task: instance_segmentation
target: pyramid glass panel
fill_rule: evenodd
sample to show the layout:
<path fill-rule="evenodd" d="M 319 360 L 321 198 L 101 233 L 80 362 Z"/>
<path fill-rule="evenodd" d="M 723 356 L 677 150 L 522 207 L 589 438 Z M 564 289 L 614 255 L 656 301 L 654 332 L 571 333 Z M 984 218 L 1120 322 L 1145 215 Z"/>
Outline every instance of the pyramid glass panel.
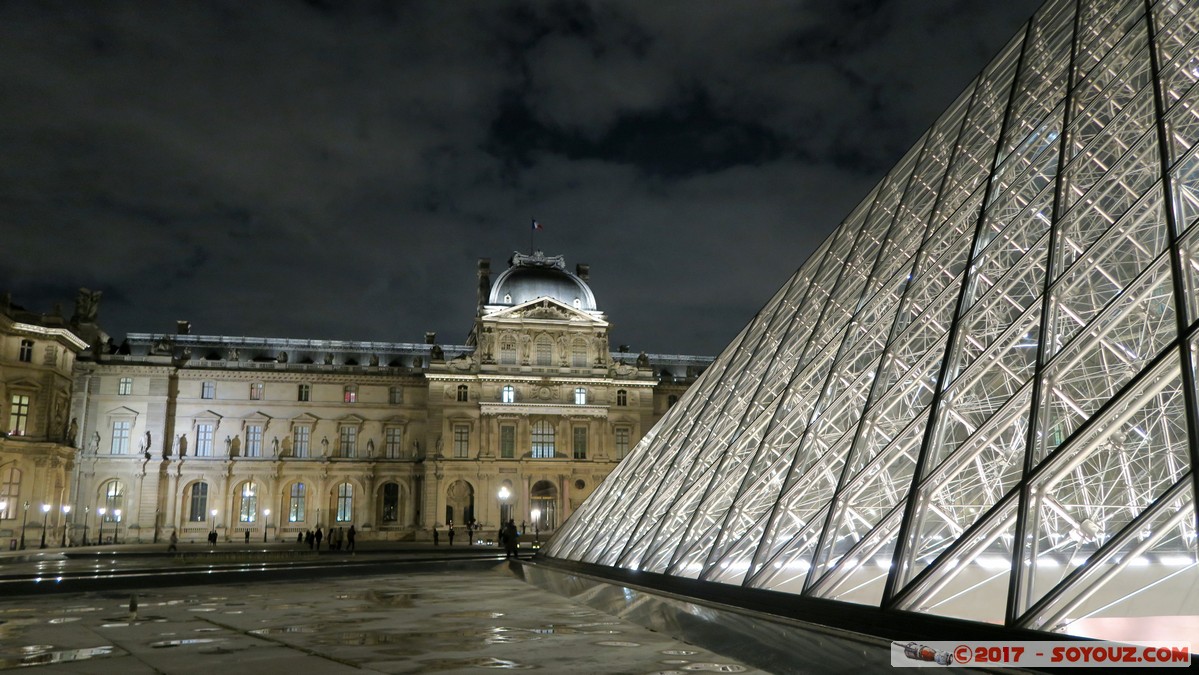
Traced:
<path fill-rule="evenodd" d="M 1199 567 L 1195 500 L 1199 454 L 1199 126 L 1199 4 L 1180 0 L 1049 0 L 1029 21 L 743 330 L 711 367 L 545 546 L 545 556 L 857 604 L 1108 639 L 1165 639 L 1150 626 L 1199 626 Z"/>

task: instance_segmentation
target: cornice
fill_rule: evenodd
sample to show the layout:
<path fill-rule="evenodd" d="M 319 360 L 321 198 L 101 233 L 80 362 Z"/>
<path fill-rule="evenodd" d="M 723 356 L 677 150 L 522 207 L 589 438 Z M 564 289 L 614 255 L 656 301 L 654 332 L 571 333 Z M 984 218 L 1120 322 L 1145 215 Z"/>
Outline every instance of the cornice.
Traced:
<path fill-rule="evenodd" d="M 554 415 L 568 417 L 586 417 L 607 418 L 609 410 L 607 406 L 587 405 L 575 405 L 552 403 L 541 404 L 535 403 L 517 403 L 479 402 L 479 410 L 481 415 L 495 416 L 510 415 Z"/>

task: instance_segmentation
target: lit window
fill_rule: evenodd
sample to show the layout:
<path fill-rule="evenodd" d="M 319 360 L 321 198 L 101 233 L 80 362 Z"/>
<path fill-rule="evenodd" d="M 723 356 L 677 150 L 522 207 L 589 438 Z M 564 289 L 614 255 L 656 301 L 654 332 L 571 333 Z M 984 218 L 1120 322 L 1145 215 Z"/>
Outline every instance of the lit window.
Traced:
<path fill-rule="evenodd" d="M 296 483 L 291 486 L 289 497 L 289 507 L 288 516 L 289 522 L 305 522 L 305 487 L 303 483 Z"/>
<path fill-rule="evenodd" d="M 340 450 L 340 457 L 352 458 L 356 456 L 357 430 L 357 426 L 351 425 L 342 425 L 339 430 Z"/>
<path fill-rule="evenodd" d="M 616 395 L 616 406 L 627 406 L 627 391 L 622 389 L 623 390 L 617 390 Z"/>
<path fill-rule="evenodd" d="M 586 389 L 582 387 L 579 387 L 574 389 L 574 403 L 577 405 L 585 405 L 587 402 L 587 393 Z"/>
<path fill-rule="evenodd" d="M 469 447 L 469 425 L 454 425 L 453 431 L 454 437 L 454 445 L 453 450 L 455 458 L 464 458 L 468 457 Z"/>
<path fill-rule="evenodd" d="M 3 472 L 3 478 L 0 482 L 0 504 L 4 504 L 0 509 L 0 519 L 14 519 L 16 511 L 15 505 L 20 501 L 20 487 L 22 472 L 13 466 Z"/>
<path fill-rule="evenodd" d="M 555 443 L 555 434 L 553 426 L 549 422 L 543 421 L 539 421 L 532 426 L 532 439 L 531 454 L 532 458 L 553 458 L 555 453 L 554 449 Z"/>
<path fill-rule="evenodd" d="M 132 394 L 132 387 L 133 379 L 129 377 L 123 377 L 119 379 L 118 388 L 118 394 L 123 396 Z"/>
<path fill-rule="evenodd" d="M 500 430 L 501 431 L 500 448 L 500 457 L 503 459 L 513 459 L 515 450 L 515 427 L 511 426 L 502 426 Z"/>
<path fill-rule="evenodd" d="M 32 361 L 33 348 L 34 344 L 32 340 L 22 340 L 20 344 L 19 355 L 19 361 L 28 363 Z"/>
<path fill-rule="evenodd" d="M 311 427 L 306 425 L 297 425 L 293 430 L 293 455 L 298 458 L 309 458 L 311 431 Z"/>
<path fill-rule="evenodd" d="M 192 485 L 190 489 L 188 521 L 193 522 L 202 522 L 206 520 L 208 515 L 207 507 L 208 499 L 208 484 L 204 482 L 199 482 Z"/>
<path fill-rule="evenodd" d="M 468 396 L 469 390 L 467 385 L 459 385 L 457 388 L 457 396 L 456 400 L 459 402 L 464 402 L 468 401 Z"/>
<path fill-rule="evenodd" d="M 201 399 L 215 399 L 215 383 L 213 382 L 206 381 L 201 383 Z"/>
<path fill-rule="evenodd" d="M 262 457 L 263 427 L 260 425 L 248 425 L 246 429 L 246 442 L 245 457 Z"/>
<path fill-rule="evenodd" d="M 251 523 L 256 521 L 257 505 L 256 485 L 252 482 L 248 482 L 243 484 L 240 494 L 239 515 L 239 521 L 245 523 Z"/>
<path fill-rule="evenodd" d="M 501 397 L 502 403 L 514 403 L 515 399 L 515 388 L 511 385 L 505 385 L 502 389 L 502 395 Z"/>
<path fill-rule="evenodd" d="M 112 435 L 111 454 L 118 455 L 128 454 L 130 449 L 130 441 L 132 422 L 125 420 L 120 420 L 113 423 Z"/>
<path fill-rule="evenodd" d="M 346 403 L 356 403 L 358 399 L 358 391 L 356 385 L 348 385 L 344 387 L 343 396 L 343 401 Z"/>
<path fill-rule="evenodd" d="M 385 456 L 390 459 L 398 459 L 403 457 L 403 427 L 387 427 L 385 431 Z"/>
<path fill-rule="evenodd" d="M 353 487 L 349 482 L 338 485 L 337 517 L 336 518 L 337 522 L 349 522 L 352 520 L 353 498 Z"/>
<path fill-rule="evenodd" d="M 311 389 L 309 384 L 299 384 L 298 387 L 297 400 L 301 402 L 306 402 L 310 400 L 310 393 Z"/>
<path fill-rule="evenodd" d="M 196 456 L 201 457 L 209 457 L 213 456 L 213 449 L 215 429 L 214 424 L 199 424 L 197 427 L 197 433 Z"/>
<path fill-rule="evenodd" d="M 579 426 L 573 428 L 573 442 L 572 446 L 573 454 L 573 458 L 577 460 L 583 460 L 587 458 L 587 446 L 588 436 L 586 427 Z"/>
<path fill-rule="evenodd" d="M 382 518 L 383 522 L 392 523 L 397 522 L 399 518 L 399 497 L 400 491 L 398 483 L 386 483 L 383 487 L 383 503 Z"/>
<path fill-rule="evenodd" d="M 630 447 L 630 429 L 626 427 L 617 427 L 615 430 L 615 443 L 616 455 L 618 459 L 622 459 L 629 453 Z"/>
<path fill-rule="evenodd" d="M 392 386 L 389 391 L 389 403 L 393 405 L 402 404 L 403 402 L 403 387 L 397 386 Z"/>
<path fill-rule="evenodd" d="M 252 383 L 250 386 L 250 392 L 249 396 L 250 400 L 262 400 L 264 387 L 263 383 Z"/>
<path fill-rule="evenodd" d="M 10 435 L 25 435 L 27 432 L 27 426 L 30 410 L 30 395 L 13 394 L 11 398 L 11 403 L 8 428 Z"/>
<path fill-rule="evenodd" d="M 103 485 L 104 503 L 107 511 L 103 516 L 104 522 L 120 522 L 122 517 L 118 513 L 123 507 L 124 486 L 120 481 L 112 480 Z"/>

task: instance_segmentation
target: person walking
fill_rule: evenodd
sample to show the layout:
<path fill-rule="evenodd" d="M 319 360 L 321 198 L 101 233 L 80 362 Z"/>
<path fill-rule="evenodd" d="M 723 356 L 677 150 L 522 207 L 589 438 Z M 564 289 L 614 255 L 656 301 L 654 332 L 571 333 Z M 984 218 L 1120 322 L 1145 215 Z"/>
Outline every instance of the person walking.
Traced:
<path fill-rule="evenodd" d="M 347 535 L 347 550 L 351 551 L 355 551 L 355 544 L 356 530 L 354 525 L 352 524 L 349 529 Z"/>
<path fill-rule="evenodd" d="M 173 530 L 170 536 L 169 541 L 168 552 L 177 551 L 178 537 L 176 531 Z"/>
<path fill-rule="evenodd" d="M 519 533 L 513 520 L 510 519 L 503 531 L 503 541 L 506 553 L 506 558 L 518 558 L 517 552 L 519 541 Z"/>
<path fill-rule="evenodd" d="M 448 529 L 448 540 L 449 546 L 452 546 L 453 544 L 455 533 L 454 526 L 451 524 Z"/>
<path fill-rule="evenodd" d="M 247 529 L 244 534 L 244 542 L 249 545 L 250 539 L 250 531 Z"/>
<path fill-rule="evenodd" d="M 314 539 L 315 537 L 315 549 L 319 552 L 323 537 L 324 539 L 322 529 L 318 526 L 315 532 Z"/>
<path fill-rule="evenodd" d="M 438 530 L 435 525 L 433 528 L 433 542 L 434 546 L 439 546 L 439 534 Z"/>

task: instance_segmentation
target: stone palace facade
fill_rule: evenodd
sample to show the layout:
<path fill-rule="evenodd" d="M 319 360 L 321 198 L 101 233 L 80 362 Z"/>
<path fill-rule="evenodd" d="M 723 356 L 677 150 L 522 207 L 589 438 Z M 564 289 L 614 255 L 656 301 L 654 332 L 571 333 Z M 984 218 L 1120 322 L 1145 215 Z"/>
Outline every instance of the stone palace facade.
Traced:
<path fill-rule="evenodd" d="M 609 325 L 588 284 L 587 266 L 568 271 L 562 256 L 516 254 L 492 283 L 489 261 L 480 259 L 478 313 L 466 345 L 440 345 L 432 333 L 416 344 L 193 335 L 186 321 L 172 334 L 131 334 L 118 346 L 95 324 L 100 294 L 81 290 L 74 317 L 32 314 L 7 302 L 0 313 L 0 415 L 7 425 L 0 441 L 0 537 L 10 546 L 48 533 L 50 541 L 164 541 L 174 530 L 183 541 L 202 541 L 214 530 L 222 540 L 292 540 L 307 530 L 355 526 L 364 540 L 426 540 L 452 526 L 463 540 L 470 524 L 492 539 L 498 523 L 509 518 L 545 533 L 553 531 L 647 433 L 712 358 L 612 352 L 608 341 Z"/>

